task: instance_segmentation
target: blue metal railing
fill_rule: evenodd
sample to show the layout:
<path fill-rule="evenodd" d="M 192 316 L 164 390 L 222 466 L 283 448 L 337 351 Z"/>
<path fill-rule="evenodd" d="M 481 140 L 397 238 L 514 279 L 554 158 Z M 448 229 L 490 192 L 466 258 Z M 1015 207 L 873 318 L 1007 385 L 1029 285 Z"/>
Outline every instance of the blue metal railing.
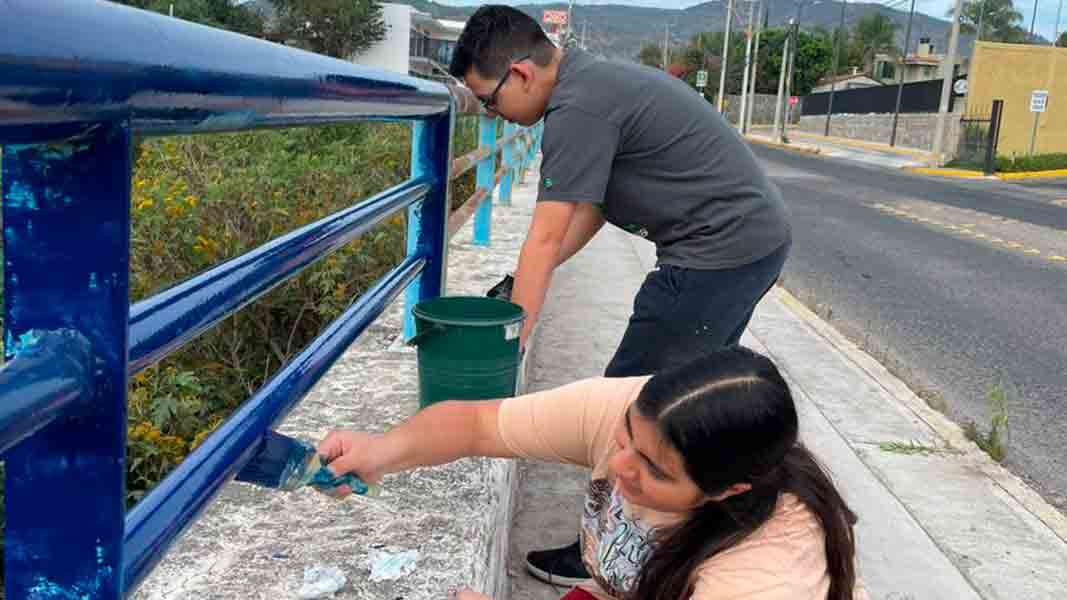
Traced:
<path fill-rule="evenodd" d="M 0 371 L 0 447 L 6 462 L 6 512 L 5 585 L 8 598 L 121 598 L 137 587 L 177 537 L 243 465 L 266 430 L 280 421 L 349 345 L 406 289 L 409 305 L 444 292 L 448 235 L 476 209 L 475 242 L 488 245 L 493 186 L 526 168 L 537 150 L 539 127 L 498 141 L 493 120 L 481 120 L 482 148 L 454 164 L 451 157 L 454 104 L 445 87 L 106 2 L 47 0 L 0 1 L 0 142 L 3 146 L 4 305 L 5 366 Z M 413 121 L 411 179 L 354 206 L 296 230 L 131 307 L 129 297 L 131 154 L 133 136 L 186 134 L 361 121 L 373 119 Z M 408 210 L 408 255 L 268 382 L 129 513 L 124 512 L 127 378 L 169 355 L 229 315 L 401 209 Z M 480 188 L 464 207 L 449 216 L 449 179 L 478 163 Z M 496 169 L 496 154 L 503 150 L 505 166 Z"/>

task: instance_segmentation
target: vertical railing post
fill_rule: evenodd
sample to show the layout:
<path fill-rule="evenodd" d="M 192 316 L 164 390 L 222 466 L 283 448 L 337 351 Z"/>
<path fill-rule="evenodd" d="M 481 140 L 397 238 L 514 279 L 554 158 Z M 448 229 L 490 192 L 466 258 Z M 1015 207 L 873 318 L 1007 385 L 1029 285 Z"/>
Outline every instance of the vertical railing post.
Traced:
<path fill-rule="evenodd" d="M 993 100 L 990 118 L 989 128 L 987 132 L 986 149 L 986 153 L 984 159 L 984 171 L 985 175 L 990 176 L 994 175 L 996 166 L 996 152 L 999 139 L 999 133 L 1003 104 L 1003 100 Z"/>
<path fill-rule="evenodd" d="M 481 116 L 479 120 L 479 147 L 489 147 L 490 151 L 489 156 L 478 163 L 476 177 L 476 185 L 478 190 L 486 190 L 486 194 L 475 213 L 473 244 L 481 246 L 486 246 L 490 245 L 493 195 L 495 183 L 497 136 L 497 119 Z"/>
<path fill-rule="evenodd" d="M 442 295 L 446 288 L 447 255 L 448 241 L 447 224 L 450 211 L 449 184 L 449 175 L 452 158 L 451 145 L 455 114 L 452 108 L 447 114 L 413 123 L 411 172 L 413 178 L 430 177 L 434 182 L 431 190 L 424 200 L 408 208 L 407 252 L 409 256 L 415 254 L 425 254 L 428 261 L 420 276 L 408 288 L 405 293 L 404 338 L 409 341 L 416 334 L 412 308 L 421 301 Z"/>
<path fill-rule="evenodd" d="M 126 428 L 131 160 L 131 138 L 127 124 L 101 124 L 91 137 L 74 142 L 34 145 L 10 145 L 3 148 L 4 294 L 5 357 L 10 360 L 20 343 L 32 343 L 31 330 L 73 329 L 89 340 L 92 351 L 92 386 L 81 412 L 59 419 L 6 454 L 6 484 L 5 585 L 7 598 L 94 598 L 117 600 L 123 597 L 123 535 L 125 508 Z"/>
<path fill-rule="evenodd" d="M 511 198 L 512 186 L 514 178 L 514 164 L 515 162 L 513 149 L 515 142 L 511 141 L 501 147 L 501 162 L 506 171 L 501 181 L 499 198 L 502 205 L 511 205 Z M 507 138 L 515 132 L 516 126 L 511 123 L 506 123 L 504 129 L 503 136 Z"/>

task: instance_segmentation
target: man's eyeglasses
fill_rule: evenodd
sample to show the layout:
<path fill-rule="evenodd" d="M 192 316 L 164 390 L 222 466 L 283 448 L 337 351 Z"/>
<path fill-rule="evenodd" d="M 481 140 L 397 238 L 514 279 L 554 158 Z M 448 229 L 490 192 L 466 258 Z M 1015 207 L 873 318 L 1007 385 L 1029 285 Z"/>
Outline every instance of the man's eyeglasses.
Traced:
<path fill-rule="evenodd" d="M 497 97 L 499 92 L 508 79 L 511 73 L 511 66 L 515 64 L 531 58 L 531 55 L 526 55 L 511 62 L 506 72 L 492 92 L 487 98 L 478 98 L 486 111 L 496 112 L 497 104 Z"/>

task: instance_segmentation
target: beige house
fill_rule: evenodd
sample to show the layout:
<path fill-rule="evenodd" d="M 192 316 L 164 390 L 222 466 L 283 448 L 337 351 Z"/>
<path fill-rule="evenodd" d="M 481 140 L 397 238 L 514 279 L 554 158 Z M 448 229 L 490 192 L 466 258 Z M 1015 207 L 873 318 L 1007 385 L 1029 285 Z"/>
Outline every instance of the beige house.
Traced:
<path fill-rule="evenodd" d="M 885 83 L 895 83 L 898 79 L 898 69 L 902 69 L 903 75 L 903 82 L 907 83 L 937 79 L 941 77 L 941 65 L 945 58 L 945 54 L 937 54 L 929 38 L 921 38 L 915 53 L 908 55 L 902 59 L 883 53 L 876 54 L 871 77 Z M 966 62 L 957 55 L 957 66 L 965 66 Z"/>
<path fill-rule="evenodd" d="M 866 74 L 858 72 L 858 68 L 854 68 L 853 74 L 840 75 L 836 77 L 825 77 L 819 80 L 818 84 L 812 88 L 812 93 L 818 93 L 829 92 L 832 88 L 837 91 L 871 87 L 876 87 L 884 85 L 882 82 L 871 77 Z"/>

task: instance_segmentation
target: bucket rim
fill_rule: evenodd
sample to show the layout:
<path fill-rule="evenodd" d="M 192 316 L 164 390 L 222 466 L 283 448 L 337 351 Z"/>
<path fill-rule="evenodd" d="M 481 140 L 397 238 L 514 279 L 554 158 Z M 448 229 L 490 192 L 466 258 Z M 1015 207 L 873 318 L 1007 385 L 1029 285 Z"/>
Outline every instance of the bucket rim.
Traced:
<path fill-rule="evenodd" d="M 439 296 L 439 297 L 422 301 L 412 308 L 413 315 L 423 320 L 433 323 L 452 326 L 463 326 L 484 327 L 505 326 L 524 321 L 526 317 L 526 311 L 519 305 L 502 299 L 479 296 Z M 472 299 L 487 303 L 497 303 L 510 306 L 518 310 L 518 314 L 510 317 L 486 318 L 467 318 L 461 319 L 436 316 L 426 312 L 424 305 L 445 299 Z"/>

